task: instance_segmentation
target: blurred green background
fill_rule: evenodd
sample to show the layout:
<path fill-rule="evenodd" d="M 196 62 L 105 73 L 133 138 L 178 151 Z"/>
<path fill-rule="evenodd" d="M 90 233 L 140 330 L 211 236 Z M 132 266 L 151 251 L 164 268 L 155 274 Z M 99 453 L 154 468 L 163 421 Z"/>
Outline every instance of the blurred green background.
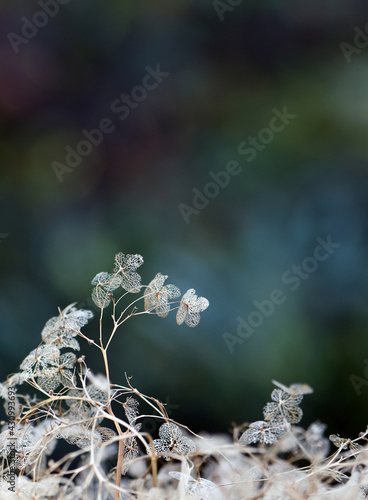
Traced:
<path fill-rule="evenodd" d="M 368 422 L 368 383 L 363 372 L 368 354 L 367 308 L 368 182 L 368 50 L 363 37 L 354 42 L 356 25 L 363 30 L 368 22 L 368 4 L 364 1 L 335 0 L 300 2 L 287 0 L 230 2 L 163 0 L 150 1 L 74 0 L 55 6 L 53 16 L 40 15 L 42 1 L 3 0 L 0 7 L 1 221 L 0 355 L 2 380 L 16 369 L 25 356 L 38 344 L 44 323 L 72 301 L 90 308 L 91 279 L 99 271 L 111 271 L 116 252 L 143 254 L 146 263 L 140 269 L 145 285 L 160 271 L 183 291 L 191 287 L 211 301 L 196 329 L 176 325 L 174 313 L 166 319 L 142 315 L 128 322 L 114 339 L 110 353 L 112 381 L 125 384 L 124 371 L 140 391 L 170 403 L 170 416 L 195 430 L 228 431 L 232 424 L 261 419 L 274 379 L 283 383 L 308 382 L 316 391 L 303 401 L 304 426 L 317 419 L 328 424 L 328 431 L 354 438 Z M 246 319 L 275 289 L 281 289 L 287 299 L 231 352 L 223 338 L 224 332 L 237 336 L 238 317 Z M 293 292 L 283 280 L 284 273 L 313 254 L 318 239 L 328 237 L 341 245 Z M 211 172 L 223 171 L 231 160 L 237 161 L 242 170 L 200 210 L 185 220 L 179 206 L 193 206 L 194 189 L 210 192 Z M 239 145 L 269 126 L 275 110 L 284 110 L 297 116 L 271 138 L 265 131 L 254 160 L 238 151 Z M 66 164 L 67 147 L 75 150 L 85 137 L 81 131 L 95 129 L 105 117 L 113 129 L 72 168 Z M 168 75 L 145 95 L 140 89 L 149 68 L 158 67 Z M 93 350 L 85 348 L 88 363 L 99 372 L 103 366 Z M 125 119 L 121 94 L 135 95 Z M 362 377 L 366 381 L 357 392 L 350 376 Z M 97 318 L 84 331 L 97 338 Z M 66 165 L 64 173 L 56 175 L 53 162 Z M 32 30 L 33 21 L 41 26 Z"/>

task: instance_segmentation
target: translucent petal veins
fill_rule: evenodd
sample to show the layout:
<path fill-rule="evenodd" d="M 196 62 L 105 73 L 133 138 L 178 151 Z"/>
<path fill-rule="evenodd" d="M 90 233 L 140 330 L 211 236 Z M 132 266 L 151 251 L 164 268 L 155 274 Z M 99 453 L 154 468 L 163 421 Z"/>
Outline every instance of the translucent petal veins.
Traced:
<path fill-rule="evenodd" d="M 261 421 L 257 421 L 249 425 L 251 426 L 243 433 L 239 440 L 240 444 L 246 446 L 250 444 L 259 442 L 265 444 L 269 445 L 274 443 L 284 434 L 289 430 L 289 426 L 286 422 L 282 422 L 275 424 L 269 422 Z"/>
<path fill-rule="evenodd" d="M 91 310 L 78 309 L 71 304 L 61 312 L 61 317 L 65 324 L 65 328 L 71 328 L 78 331 L 79 330 L 88 323 L 89 320 L 94 316 Z"/>
<path fill-rule="evenodd" d="M 109 293 L 102 285 L 98 285 L 93 289 L 92 293 L 92 297 L 91 295 L 93 301 L 98 307 L 103 308 L 107 307 L 110 303 L 111 301 L 110 291 Z"/>
<path fill-rule="evenodd" d="M 313 388 L 311 387 L 307 384 L 299 384 L 301 383 L 292 384 L 288 387 L 281 383 L 274 380 L 272 380 L 273 384 L 289 394 L 294 397 L 299 394 L 302 395 L 313 393 Z"/>
<path fill-rule="evenodd" d="M 117 434 L 112 429 L 104 427 L 97 426 L 93 433 L 90 426 L 83 424 L 84 425 L 80 425 L 66 426 L 61 427 L 56 437 L 59 439 L 63 439 L 70 444 L 75 445 L 82 449 L 88 449 L 93 442 L 94 447 L 98 447 L 102 443 L 108 441 L 113 438 Z"/>
<path fill-rule="evenodd" d="M 91 384 L 86 387 L 86 390 L 90 399 L 99 403 L 103 405 L 106 405 L 108 401 L 108 393 L 105 391 Z"/>
<path fill-rule="evenodd" d="M 137 293 L 140 291 L 141 287 L 141 276 L 137 273 L 134 271 L 125 271 L 121 276 L 121 284 L 122 288 L 131 293 Z"/>
<path fill-rule="evenodd" d="M 106 272 L 101 272 L 95 276 L 91 282 L 95 287 L 92 292 L 92 299 L 97 306 L 101 308 L 105 308 L 110 304 L 113 291 L 120 287 L 122 283 L 121 277 L 116 274 L 110 274 Z"/>
<path fill-rule="evenodd" d="M 132 254 L 126 255 L 120 252 L 115 257 L 115 265 L 114 270 L 115 274 L 118 274 L 121 279 L 121 286 L 127 291 L 132 293 L 136 293 L 140 291 L 141 287 L 141 279 L 140 275 L 135 270 L 142 265 L 144 261 L 142 256 L 138 254 Z"/>
<path fill-rule="evenodd" d="M 182 435 L 182 432 L 179 427 L 175 424 L 164 423 L 160 428 L 159 431 L 159 435 L 161 439 L 165 441 L 170 443 L 174 440 L 178 438 Z"/>
<path fill-rule="evenodd" d="M 126 438 L 124 442 L 124 459 L 123 464 L 122 475 L 126 474 L 129 468 L 132 461 L 138 456 L 139 450 L 135 436 L 131 436 Z M 141 424 L 136 425 L 135 422 L 139 414 L 138 409 L 139 404 L 137 400 L 130 396 L 129 396 L 123 404 L 124 410 L 128 421 L 131 426 L 138 432 L 141 428 Z"/>
<path fill-rule="evenodd" d="M 139 254 L 130 254 L 126 255 L 120 251 L 115 257 L 115 265 L 114 272 L 116 273 L 120 272 L 124 270 L 135 270 L 142 265 L 144 261 L 143 257 Z"/>
<path fill-rule="evenodd" d="M 274 389 L 271 394 L 271 399 L 279 404 L 283 404 L 283 403 L 295 406 L 295 405 L 299 405 L 303 399 L 303 396 L 300 394 L 296 394 L 295 396 L 291 396 L 290 394 L 278 389 Z"/>
<path fill-rule="evenodd" d="M 183 296 L 179 307 L 177 313 L 176 318 L 177 324 L 181 325 L 184 321 L 189 327 L 193 327 L 197 326 L 200 320 L 200 312 L 204 311 L 209 305 L 209 301 L 203 297 L 198 298 L 196 294 L 194 289 L 189 289 Z"/>
<path fill-rule="evenodd" d="M 155 454 L 159 456 L 163 456 L 166 460 L 170 460 L 169 459 L 168 455 L 170 451 L 170 448 L 166 442 L 160 439 L 157 439 L 153 440 L 153 445 Z"/>
<path fill-rule="evenodd" d="M 299 423 L 303 414 L 302 410 L 298 406 L 304 397 L 300 394 L 297 394 L 293 397 L 288 393 L 280 389 L 274 389 L 271 394 L 271 398 L 274 402 L 267 403 L 263 410 L 265 420 L 272 422 L 280 419 L 284 419 L 291 424 Z"/>
<path fill-rule="evenodd" d="M 71 304 L 61 311 L 59 316 L 49 319 L 46 323 L 41 333 L 42 338 L 46 344 L 50 344 L 54 343 L 58 348 L 66 347 L 70 347 L 76 350 L 79 350 L 79 344 L 76 340 L 72 341 L 73 337 L 77 336 L 79 331 L 93 316 L 93 312 L 86 310 L 78 309 Z"/>
<path fill-rule="evenodd" d="M 46 368 L 38 375 L 37 382 L 40 387 L 47 392 L 54 391 L 57 389 L 60 384 L 60 377 L 56 369 L 49 367 L 51 368 Z"/>
<path fill-rule="evenodd" d="M 130 438 L 127 438 L 125 441 L 124 454 L 124 458 L 122 471 L 122 475 L 126 474 L 126 473 L 129 469 L 132 461 L 138 456 L 139 450 L 135 436 Z M 138 428 L 135 430 L 139 430 Z"/>
<path fill-rule="evenodd" d="M 166 460 L 170 459 L 169 455 L 170 451 L 174 451 L 178 452 L 183 455 L 188 455 L 194 452 L 196 448 L 194 443 L 189 437 L 182 436 L 182 432 L 180 428 L 175 424 L 169 423 L 165 423 L 159 428 L 159 433 L 160 439 L 153 440 L 153 443 L 155 454 L 159 456 L 163 456 Z"/>
<path fill-rule="evenodd" d="M 161 273 L 157 273 L 154 279 L 149 284 L 145 290 L 144 295 L 144 307 L 147 312 L 147 310 L 154 311 L 159 317 L 166 317 L 170 310 L 169 300 L 180 297 L 180 292 L 179 288 L 171 284 L 164 286 L 164 283 L 168 276 L 162 275 Z"/>
<path fill-rule="evenodd" d="M 108 441 L 113 438 L 117 435 L 115 431 L 109 428 L 105 427 L 98 426 L 96 429 L 97 433 L 100 434 L 102 442 L 104 442 Z"/>
<path fill-rule="evenodd" d="M 23 361 L 20 366 L 21 369 L 28 372 L 32 372 L 37 375 L 38 371 L 49 364 L 51 360 L 57 359 L 60 353 L 59 349 L 55 345 L 51 344 L 45 344 L 47 345 L 42 345 L 38 348 L 31 351 L 31 352 Z"/>
<path fill-rule="evenodd" d="M 35 434 L 34 427 L 30 425 L 25 426 L 17 425 L 12 432 L 12 438 L 14 445 L 14 452 L 12 466 L 21 470 L 36 459 L 41 449 L 37 442 L 38 440 Z M 9 448 L 10 430 L 1 433 L 0 446 L 1 454 L 3 457 L 7 457 L 10 450 Z"/>
<path fill-rule="evenodd" d="M 159 294 L 163 287 L 164 283 L 168 276 L 162 275 L 161 273 L 157 273 L 154 279 L 148 285 L 144 292 L 144 306 L 145 310 L 150 310 L 154 309 L 159 302 Z"/>
<path fill-rule="evenodd" d="M 107 291 L 111 292 L 117 289 L 121 284 L 121 279 L 118 275 L 114 274 L 110 274 L 106 272 L 102 272 L 102 273 L 97 274 L 93 279 L 91 283 L 93 285 L 102 285 Z"/>
<path fill-rule="evenodd" d="M 72 370 L 76 361 L 76 357 L 74 353 L 65 353 L 61 355 L 59 350 L 54 344 L 44 344 L 37 349 L 33 350 L 25 359 L 19 367 L 28 374 L 27 379 L 31 376 L 37 378 L 37 382 L 41 388 L 48 392 L 53 391 L 61 384 L 68 387 L 73 383 L 73 374 Z"/>
<path fill-rule="evenodd" d="M 162 288 L 164 288 L 164 292 L 166 295 L 168 299 L 172 299 L 177 298 L 181 295 L 180 289 L 176 286 L 171 284 L 169 284 Z"/>
<path fill-rule="evenodd" d="M 97 392 L 94 394 L 92 388 L 87 389 L 91 401 L 87 400 L 79 399 L 76 398 L 87 398 L 86 397 L 83 391 L 78 389 L 73 389 L 69 390 L 67 394 L 68 398 L 74 398 L 76 399 L 67 399 L 66 403 L 70 408 L 68 415 L 71 421 L 77 421 L 85 419 L 89 419 L 95 416 L 99 410 L 99 405 L 93 402 L 104 404 L 106 404 L 107 400 L 107 396 Z M 97 418 L 96 420 L 98 424 L 102 421 L 102 418 Z"/>
<path fill-rule="evenodd" d="M 135 421 L 139 414 L 138 409 L 139 404 L 137 400 L 130 396 L 129 396 L 123 404 L 124 410 L 129 423 L 129 424 L 133 425 Z"/>

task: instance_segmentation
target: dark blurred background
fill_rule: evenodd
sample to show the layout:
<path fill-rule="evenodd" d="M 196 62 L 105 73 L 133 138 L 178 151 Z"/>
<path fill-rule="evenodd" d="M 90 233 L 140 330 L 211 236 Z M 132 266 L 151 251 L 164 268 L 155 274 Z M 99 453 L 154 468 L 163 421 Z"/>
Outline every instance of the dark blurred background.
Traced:
<path fill-rule="evenodd" d="M 316 390 L 303 401 L 304 426 L 317 419 L 328 424 L 328 431 L 355 438 L 368 422 L 368 368 L 367 294 L 368 197 L 368 38 L 364 36 L 368 13 L 367 1 L 236 1 L 186 0 L 126 1 L 64 0 L 64 5 L 49 1 L 2 0 L 0 8 L 1 239 L 0 338 L 1 380 L 11 373 L 38 343 L 45 321 L 73 301 L 88 309 L 92 278 L 99 271 L 112 271 L 115 252 L 143 254 L 146 263 L 139 269 L 146 284 L 160 271 L 183 291 L 191 287 L 211 301 L 196 329 L 176 325 L 174 313 L 166 319 L 145 315 L 134 318 L 114 338 L 110 355 L 112 381 L 124 385 L 126 372 L 136 388 L 169 403 L 170 416 L 195 430 L 228 431 L 233 423 L 262 419 L 262 408 L 269 399 L 273 378 L 285 384 L 304 381 Z M 339 245 L 293 292 L 284 274 L 313 255 L 318 239 L 329 237 Z M 251 335 L 229 348 L 223 337 L 236 339 L 239 316 L 246 320 L 275 289 L 280 289 L 286 298 L 269 317 L 250 316 L 260 324 Z M 203 208 L 190 212 L 196 191 L 216 194 L 210 172 L 224 171 L 231 161 L 238 162 L 240 171 Z M 262 131 L 283 108 L 295 116 L 277 132 Z M 101 123 L 111 131 L 95 137 L 96 146 L 87 146 L 83 132 L 98 128 Z M 103 369 L 97 352 L 82 345 L 88 362 L 97 372 Z M 250 136 L 258 137 L 256 156 L 244 152 Z M 97 318 L 84 331 L 97 339 Z M 66 155 L 79 147 L 84 156 L 71 158 Z M 158 68 L 166 76 L 146 77 Z M 130 95 L 124 109 L 121 94 Z M 142 90 L 143 81 L 151 88 Z"/>

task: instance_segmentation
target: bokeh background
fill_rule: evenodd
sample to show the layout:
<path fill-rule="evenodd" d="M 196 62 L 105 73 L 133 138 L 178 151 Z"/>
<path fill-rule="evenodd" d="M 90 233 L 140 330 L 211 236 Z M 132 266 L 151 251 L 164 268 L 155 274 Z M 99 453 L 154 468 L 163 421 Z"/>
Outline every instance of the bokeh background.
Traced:
<path fill-rule="evenodd" d="M 328 431 L 355 438 L 368 422 L 368 333 L 367 329 L 368 269 L 367 255 L 368 235 L 368 47 L 355 48 L 356 25 L 363 30 L 368 21 L 368 6 L 365 1 L 335 0 L 300 2 L 287 0 L 230 2 L 177 0 L 133 1 L 70 0 L 27 41 L 12 46 L 9 33 L 21 36 L 26 22 L 42 9 L 36 1 L 2 0 L 0 8 L 1 217 L 0 358 L 1 380 L 16 370 L 23 358 L 38 344 L 45 321 L 73 301 L 89 309 L 92 277 L 98 272 L 112 270 L 115 253 L 142 253 L 146 263 L 139 269 L 146 284 L 160 271 L 183 291 L 191 287 L 211 301 L 196 329 L 175 325 L 175 313 L 164 319 L 143 315 L 129 321 L 114 339 L 110 355 L 112 380 L 124 384 L 126 371 L 135 387 L 169 404 L 170 416 L 196 431 L 229 431 L 233 423 L 262 419 L 262 406 L 269 400 L 273 378 L 285 384 L 304 381 L 316 390 L 303 401 L 304 426 L 317 419 L 328 424 Z M 247 319 L 257 301 L 267 300 L 274 289 L 282 289 L 287 300 L 231 353 L 224 340 L 223 333 L 236 334 L 238 316 Z M 193 207 L 194 188 L 202 192 L 214 173 L 224 169 L 230 160 L 238 161 L 243 170 L 200 211 L 185 221 L 179 208 L 182 203 Z M 318 238 L 328 237 L 341 245 L 292 293 L 282 280 L 284 273 L 313 254 Z M 81 131 L 95 129 L 103 118 L 110 118 L 115 129 L 76 166 L 56 176 L 52 162 L 66 164 L 67 146 L 75 149 L 84 136 Z M 285 108 L 296 117 L 250 162 L 238 152 L 238 145 L 269 125 L 274 110 Z M 170 74 L 122 119 L 111 108 L 112 103 L 142 84 L 149 66 Z M 85 348 L 88 363 L 99 372 L 103 366 L 93 350 Z M 84 331 L 97 338 L 97 318 Z M 351 383 L 352 374 L 364 380 L 358 392 Z M 340 47 L 343 41 L 354 49 L 347 58 Z"/>

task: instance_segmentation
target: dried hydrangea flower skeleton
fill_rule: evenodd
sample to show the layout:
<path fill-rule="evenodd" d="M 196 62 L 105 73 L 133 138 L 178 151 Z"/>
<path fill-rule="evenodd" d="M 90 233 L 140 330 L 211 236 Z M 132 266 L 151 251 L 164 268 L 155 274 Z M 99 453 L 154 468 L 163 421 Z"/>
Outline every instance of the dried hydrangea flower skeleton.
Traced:
<path fill-rule="evenodd" d="M 303 413 L 299 405 L 303 398 L 303 394 L 307 394 L 314 391 L 306 384 L 294 384 L 289 387 L 283 385 L 275 381 L 272 382 L 280 388 L 272 391 L 271 396 L 272 402 L 267 403 L 263 410 L 264 420 L 255 422 L 249 425 L 248 429 L 243 433 L 239 440 L 240 444 L 244 446 L 258 442 L 262 444 L 270 445 L 275 443 L 290 430 L 292 424 L 300 423 Z"/>
<path fill-rule="evenodd" d="M 148 286 L 144 286 L 137 270 L 143 262 L 142 256 L 117 254 L 114 271 L 99 273 L 93 280 L 93 299 L 100 309 L 100 340 L 89 338 L 80 330 L 93 315 L 90 311 L 79 310 L 73 303 L 48 321 L 41 333 L 42 341 L 22 362 L 20 371 L 0 385 L 0 395 L 7 405 L 12 400 L 15 416 L 14 433 L 18 441 L 12 458 L 6 445 L 11 432 L 5 425 L 0 432 L 0 468 L 3 479 L 0 483 L 0 497 L 6 499 L 8 485 L 3 483 L 9 478 L 11 462 L 20 474 L 16 496 L 21 499 L 82 500 L 130 497 L 160 500 L 188 496 L 205 499 L 286 497 L 291 490 L 306 498 L 331 496 L 335 483 L 339 498 L 366 497 L 368 489 L 367 450 L 355 442 L 367 443 L 368 429 L 355 440 L 333 435 L 329 438 L 339 449 L 326 460 L 329 444 L 323 434 L 326 426 L 319 423 L 311 424 L 307 430 L 295 426 L 303 416 L 300 406 L 303 396 L 313 391 L 307 384 L 293 384 L 288 387 L 276 381 L 271 400 L 264 408 L 263 420 L 252 423 L 239 439 L 240 447 L 231 442 L 230 435 L 224 445 L 207 441 L 205 447 L 195 447 L 194 441 L 183 435 L 180 427 L 169 420 L 162 404 L 133 388 L 127 378 L 128 387 L 111 384 L 106 352 L 117 329 L 128 319 L 139 314 L 155 314 L 163 319 L 175 308 L 178 323 L 192 327 L 198 324 L 201 314 L 208 306 L 207 298 L 197 297 L 194 289 L 187 290 L 177 306 L 180 290 L 174 285 L 165 285 L 167 276 L 158 272 Z M 74 352 L 80 350 L 79 339 L 86 340 L 100 350 L 106 363 L 104 375 L 95 375 L 88 370 L 84 355 L 77 360 Z M 150 405 L 163 424 L 159 430 L 159 439 L 153 439 L 141 430 L 138 399 Z M 59 438 L 78 448 L 57 462 L 52 462 L 52 452 Z M 112 309 L 113 326 L 107 342 L 103 343 L 102 316 L 110 304 Z M 139 478 L 125 477 L 121 486 L 121 477 L 128 472 L 133 462 L 146 466 L 145 473 Z M 144 288 L 144 293 L 123 310 L 117 321 L 115 315 L 127 293 L 136 294 Z M 18 387 L 26 382 L 41 390 L 41 396 L 21 394 Z M 119 404 L 125 411 L 125 420 L 116 417 L 114 410 Z M 157 462 L 159 458 L 175 461 L 170 463 L 160 459 L 160 488 L 157 487 Z M 297 469 L 295 460 L 306 459 L 310 465 Z M 280 458 L 290 452 L 291 462 Z M 115 466 L 106 470 L 113 457 Z M 197 467 L 192 477 L 190 465 Z M 142 310 L 138 309 L 139 301 L 143 302 Z M 261 444 L 258 450 L 250 445 Z M 162 479 L 166 475 L 166 490 Z M 10 387 L 14 396 L 9 396 Z"/>
<path fill-rule="evenodd" d="M 199 313 L 204 311 L 209 306 L 209 302 L 206 298 L 202 297 L 198 298 L 196 294 L 194 289 L 189 289 L 183 296 L 181 300 L 180 305 L 177 312 L 176 319 L 177 324 L 180 325 L 184 322 L 190 327 L 194 327 L 197 326 L 200 320 L 200 315 Z"/>
<path fill-rule="evenodd" d="M 196 448 L 194 442 L 190 438 L 183 436 L 180 428 L 175 423 L 165 423 L 160 426 L 159 433 L 160 438 L 153 440 L 153 446 L 155 454 L 164 458 L 168 461 L 171 457 L 173 452 L 186 456 L 194 452 Z"/>
<path fill-rule="evenodd" d="M 128 308 L 123 310 L 118 319 L 114 318 L 116 306 L 121 298 L 114 299 L 114 295 L 120 287 L 131 293 L 138 293 L 143 286 L 141 278 L 137 270 L 143 263 L 143 257 L 137 254 L 128 254 L 118 253 L 115 258 L 115 265 L 113 273 L 100 273 L 91 281 L 95 287 L 91 298 L 101 308 L 100 327 L 100 346 L 104 359 L 107 379 L 109 374 L 106 352 L 118 327 L 128 319 L 134 315 L 153 312 L 158 316 L 164 318 L 168 315 L 171 309 L 171 300 L 179 298 L 181 293 L 177 286 L 170 284 L 164 284 L 168 276 L 158 273 L 145 288 L 143 296 L 144 310 L 139 313 L 137 305 L 141 297 L 132 302 L 131 306 L 135 307 L 127 314 Z M 198 313 L 205 310 L 209 304 L 208 300 L 202 297 L 198 299 L 194 289 L 190 289 L 182 298 L 178 308 L 176 319 L 178 324 L 185 323 L 192 327 L 198 325 L 200 318 Z M 102 318 L 103 310 L 114 300 L 113 310 L 114 327 L 107 342 L 103 345 L 102 334 Z M 130 436 L 129 441 L 125 438 L 125 444 L 121 440 L 119 448 L 118 471 L 125 471 L 127 466 L 122 463 L 127 460 L 126 449 L 130 450 L 130 460 L 135 457 L 136 449 L 135 439 Z M 129 421 L 132 431 L 138 432 L 139 426 Z M 117 431 L 119 435 L 123 435 L 122 431 L 117 425 Z M 130 407 L 125 403 L 126 410 Z M 117 478 L 117 487 L 119 482 Z M 117 477 L 121 474 L 118 472 Z"/>
<path fill-rule="evenodd" d="M 20 366 L 25 380 L 31 379 L 36 380 L 39 388 L 47 392 L 55 391 L 61 385 L 64 387 L 72 387 L 74 384 L 74 376 L 73 371 L 77 358 L 75 354 L 70 352 L 61 354 L 59 349 L 53 344 L 45 344 L 34 350 L 27 356 Z"/>
<path fill-rule="evenodd" d="M 146 311 L 151 311 L 163 318 L 167 317 L 170 310 L 170 305 L 169 300 L 171 300 L 180 297 L 181 293 L 178 287 L 172 284 L 164 285 L 164 283 L 168 277 L 168 276 L 157 273 L 154 279 L 149 284 L 145 290 L 144 295 L 144 307 Z"/>
<path fill-rule="evenodd" d="M 138 254 L 130 255 L 126 255 L 120 252 L 115 257 L 115 263 L 114 272 L 116 276 L 120 277 L 121 281 L 121 287 L 128 292 L 133 293 L 138 293 L 141 289 L 141 277 L 136 271 L 143 263 L 144 261 L 142 256 Z"/>
<path fill-rule="evenodd" d="M 138 254 L 128 254 L 118 253 L 115 258 L 115 264 L 112 272 L 100 272 L 92 280 L 92 300 L 100 309 L 100 335 L 99 342 L 87 337 L 81 330 L 93 316 L 92 312 L 77 308 L 75 303 L 59 311 L 59 315 L 48 320 L 41 333 L 42 343 L 28 355 L 20 365 L 20 372 L 13 375 L 1 387 L 1 394 L 5 400 L 9 384 L 20 385 L 26 381 L 43 393 L 43 398 L 19 395 L 22 400 L 22 404 L 17 403 L 17 437 L 22 449 L 17 451 L 15 463 L 18 469 L 36 466 L 55 445 L 59 438 L 80 448 L 80 453 L 90 452 L 95 458 L 98 450 L 103 449 L 111 443 L 118 443 L 119 447 L 113 495 L 116 500 L 122 491 L 120 487 L 121 475 L 127 472 L 131 463 L 139 454 L 138 438 L 147 450 L 150 444 L 140 432 L 138 401 L 130 396 L 122 404 L 127 419 L 125 423 L 114 416 L 112 401 L 118 401 L 122 394 L 133 393 L 147 401 L 151 399 L 130 387 L 112 386 L 110 381 L 107 350 L 116 331 L 125 321 L 135 315 L 153 313 L 162 318 L 166 317 L 172 309 L 173 300 L 179 298 L 181 294 L 177 286 L 165 283 L 168 276 L 158 273 L 145 288 L 137 270 L 143 263 L 143 257 Z M 187 456 L 195 450 L 194 442 L 184 435 L 177 425 L 167 422 L 160 427 L 160 439 L 152 441 L 154 451 L 168 460 L 178 455 Z M 185 293 L 180 302 L 176 304 L 178 324 L 186 323 L 190 328 L 199 324 L 199 313 L 208 307 L 209 303 L 207 299 L 195 295 L 194 288 Z M 87 367 L 84 355 L 77 359 L 75 352 L 80 350 L 79 336 L 101 350 L 105 366 L 105 376 L 94 376 Z M 112 304 L 113 326 L 107 342 L 103 341 L 102 319 L 104 310 Z M 144 286 L 144 293 L 123 310 L 116 320 L 116 309 L 121 299 L 129 293 L 138 294 Z M 44 440 L 39 440 L 36 430 L 44 426 Z M 151 404 L 162 418 L 168 418 L 161 408 Z M 100 424 L 105 421 L 115 425 L 115 430 Z M 0 435 L 0 441 L 6 439 L 7 434 L 4 429 Z M 5 464 L 9 454 L 4 449 L 2 453 Z M 138 311 L 138 303 L 141 299 L 144 303 L 142 310 Z M 50 462 L 51 471 L 57 471 L 56 467 Z M 34 470 L 40 487 L 41 479 Z M 35 427 L 30 418 L 38 422 Z"/>
<path fill-rule="evenodd" d="M 289 430 L 290 426 L 285 422 L 276 423 L 272 423 L 264 421 L 257 421 L 250 424 L 248 428 L 242 435 L 239 440 L 239 443 L 244 446 L 247 446 L 253 443 L 258 443 L 269 445 L 273 444 L 284 434 Z"/>
<path fill-rule="evenodd" d="M 272 402 L 267 403 L 263 410 L 264 418 L 267 421 L 273 422 L 283 420 L 291 424 L 299 423 L 302 417 L 303 413 L 299 405 L 304 397 L 300 394 L 296 394 L 294 397 L 280 389 L 274 389 L 271 394 Z"/>

